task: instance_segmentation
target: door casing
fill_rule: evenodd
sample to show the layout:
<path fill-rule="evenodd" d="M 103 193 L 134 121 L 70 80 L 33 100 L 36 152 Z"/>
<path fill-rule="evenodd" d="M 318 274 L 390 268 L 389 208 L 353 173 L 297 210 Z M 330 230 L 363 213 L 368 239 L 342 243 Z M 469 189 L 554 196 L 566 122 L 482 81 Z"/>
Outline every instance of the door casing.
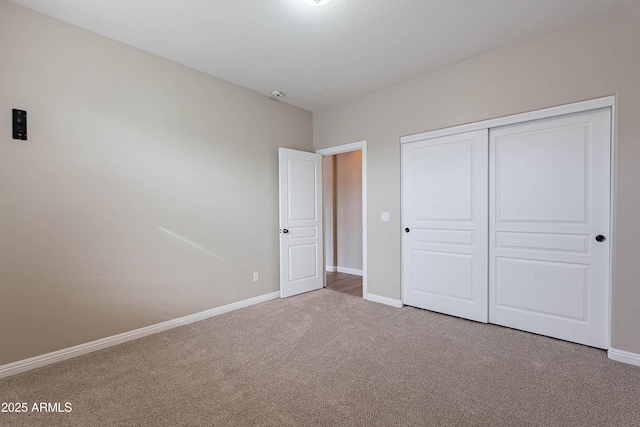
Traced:
<path fill-rule="evenodd" d="M 316 150 L 316 153 L 324 156 L 328 156 L 361 150 L 362 156 L 362 225 L 363 229 L 362 236 L 362 256 L 363 278 L 363 299 L 376 300 L 375 296 L 371 296 L 368 292 L 367 243 L 367 167 L 367 140 Z M 324 263 L 325 269 L 325 287 L 326 285 L 326 259 Z"/>

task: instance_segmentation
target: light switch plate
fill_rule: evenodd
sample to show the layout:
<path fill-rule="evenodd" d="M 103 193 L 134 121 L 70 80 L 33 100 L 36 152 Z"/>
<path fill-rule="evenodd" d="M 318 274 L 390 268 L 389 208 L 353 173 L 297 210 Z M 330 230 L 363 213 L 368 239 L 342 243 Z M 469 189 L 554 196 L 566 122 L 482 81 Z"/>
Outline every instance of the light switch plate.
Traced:
<path fill-rule="evenodd" d="M 384 222 L 389 222 L 390 220 L 390 216 L 389 212 L 381 212 L 381 221 Z"/>

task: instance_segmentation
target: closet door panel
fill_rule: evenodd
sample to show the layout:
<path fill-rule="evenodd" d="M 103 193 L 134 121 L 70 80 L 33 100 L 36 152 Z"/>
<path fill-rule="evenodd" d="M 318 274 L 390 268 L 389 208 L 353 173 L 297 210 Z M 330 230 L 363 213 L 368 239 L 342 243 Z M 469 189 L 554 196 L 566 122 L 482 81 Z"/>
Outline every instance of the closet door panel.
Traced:
<path fill-rule="evenodd" d="M 484 130 L 403 144 L 403 300 L 405 304 L 483 322 L 488 320 L 487 305 L 487 160 L 488 132 Z"/>
<path fill-rule="evenodd" d="M 490 129 L 490 255 L 489 302 L 490 322 L 545 335 L 602 348 L 608 348 L 609 266 L 609 242 L 606 238 L 609 230 L 610 166 L 610 109 L 602 109 Z"/>

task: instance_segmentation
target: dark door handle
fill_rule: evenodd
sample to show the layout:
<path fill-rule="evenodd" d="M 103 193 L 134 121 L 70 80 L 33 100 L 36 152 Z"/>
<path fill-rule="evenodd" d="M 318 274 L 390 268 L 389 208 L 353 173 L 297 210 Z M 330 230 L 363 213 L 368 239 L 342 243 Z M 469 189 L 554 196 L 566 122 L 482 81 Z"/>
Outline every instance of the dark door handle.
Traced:
<path fill-rule="evenodd" d="M 602 242 L 606 241 L 606 237 L 603 235 L 597 235 L 595 238 L 596 241 L 598 242 Z"/>
<path fill-rule="evenodd" d="M 283 229 L 283 233 L 285 234 L 289 233 L 289 230 L 287 229 Z"/>
<path fill-rule="evenodd" d="M 404 231 L 407 233 L 411 232 L 410 231 L 410 228 L 407 227 L 407 229 L 406 227 Z"/>

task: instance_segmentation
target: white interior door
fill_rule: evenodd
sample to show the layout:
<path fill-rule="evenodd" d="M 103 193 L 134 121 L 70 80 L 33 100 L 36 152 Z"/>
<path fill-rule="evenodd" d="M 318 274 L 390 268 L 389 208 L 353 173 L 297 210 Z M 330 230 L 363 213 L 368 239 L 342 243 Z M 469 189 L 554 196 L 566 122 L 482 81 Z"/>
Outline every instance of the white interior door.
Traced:
<path fill-rule="evenodd" d="M 322 288 L 324 279 L 323 264 L 322 217 L 322 156 L 318 154 L 279 148 L 279 192 L 280 252 L 280 294 L 282 298 Z"/>
<path fill-rule="evenodd" d="M 403 192 L 402 198 L 403 234 L 403 300 L 405 304 L 487 323 L 487 270 L 488 244 L 487 240 L 488 166 L 488 130 L 482 130 L 403 144 L 402 150 Z"/>
<path fill-rule="evenodd" d="M 490 255 L 489 260 L 490 280 L 490 322 L 601 348 L 608 348 L 609 265 L 610 143 L 610 109 L 602 109 L 490 129 Z"/>

